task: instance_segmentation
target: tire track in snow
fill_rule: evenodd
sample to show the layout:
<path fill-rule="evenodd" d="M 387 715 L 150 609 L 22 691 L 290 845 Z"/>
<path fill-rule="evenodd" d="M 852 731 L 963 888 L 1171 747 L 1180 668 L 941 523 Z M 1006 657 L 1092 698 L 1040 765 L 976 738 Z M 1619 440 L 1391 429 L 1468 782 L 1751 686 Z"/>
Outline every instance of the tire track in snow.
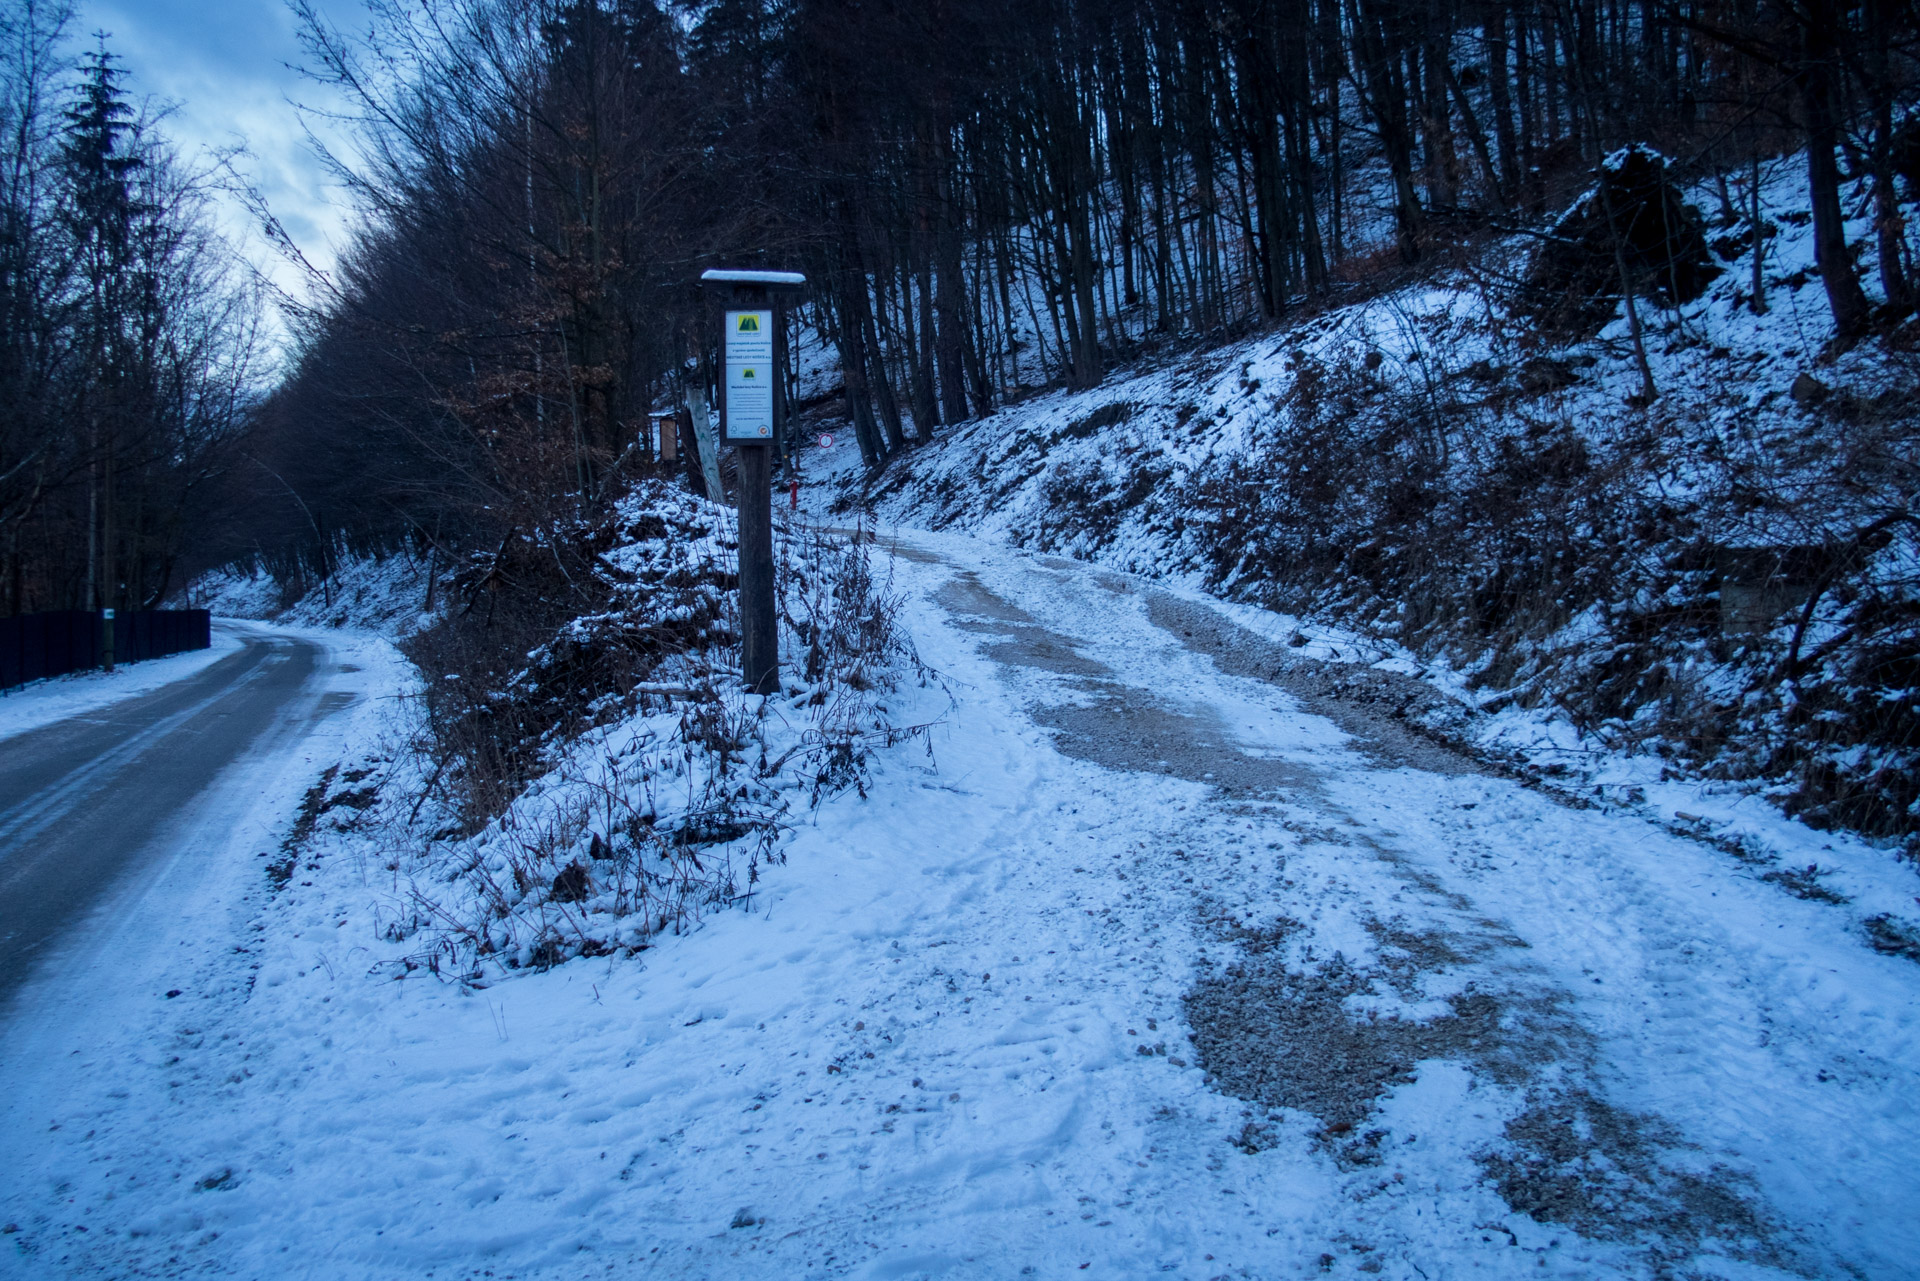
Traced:
<path fill-rule="evenodd" d="M 1775 896 L 1740 905 L 1739 930 L 1719 926 L 1702 908 L 1737 877 L 1650 824 L 1597 811 L 1570 811 L 1482 771 L 1473 761 L 1408 729 L 1391 714 L 1412 696 L 1387 688 L 1384 714 L 1307 689 L 1292 698 L 1364 738 L 1364 757 L 1349 745 L 1247 743 L 1222 732 L 1260 664 L 1245 642 L 1270 645 L 1202 606 L 1072 562 L 962 556 L 965 567 L 941 597 L 961 628 L 1002 638 L 983 648 L 1028 689 L 1036 723 L 1056 729 L 1059 750 L 1115 770 L 1168 773 L 1217 786 L 1220 807 L 1264 793 L 1293 813 L 1268 825 L 1340 833 L 1338 844 L 1308 839 L 1304 849 L 1353 865 L 1344 850 L 1364 852 L 1395 879 L 1320 897 L 1317 912 L 1338 898 L 1349 919 L 1328 933 L 1377 971 L 1410 969 L 1379 912 L 1405 911 L 1413 891 L 1424 928 L 1467 954 L 1429 965 L 1401 992 L 1432 1026 L 1436 1001 L 1491 991 L 1507 1004 L 1497 1055 L 1453 1052 L 1502 1089 L 1502 1136 L 1471 1154 L 1513 1207 L 1592 1235 L 1639 1242 L 1642 1264 L 1657 1271 L 1689 1257 L 1734 1256 L 1773 1268 L 1840 1267 L 1867 1275 L 1897 1275 L 1907 1230 L 1871 1231 L 1913 1198 L 1885 1194 L 1893 1167 L 1827 1143 L 1777 1144 L 1780 1130 L 1809 1141 L 1888 1108 L 1911 1115 L 1916 1082 L 1897 1055 L 1913 1038 L 1895 1023 L 1882 1051 L 1839 1055 L 1860 1080 L 1877 1081 L 1880 1100 L 1793 1090 L 1792 1119 L 1781 1125 L 1782 1079 L 1807 1066 L 1807 1050 L 1839 1032 L 1785 984 L 1748 973 L 1754 908 L 1796 915 Z M 1350 1169 L 1376 1164 L 1377 1144 L 1343 1112 L 1328 1127 L 1357 1136 L 1325 1144 Z M 1745 1035 L 1763 1048 L 1787 1021 L 1801 1054 L 1711 1057 Z M 1697 1070 L 1725 1067 L 1740 1084 L 1726 1100 L 1703 1098 Z M 1380 981 L 1348 982 L 1337 1003 L 1378 1001 Z M 1287 965 L 1264 964 L 1271 997 L 1286 995 Z M 1787 946 L 1762 954 L 1788 972 L 1801 929 Z M 1527 1072 L 1499 1071 L 1498 1057 L 1524 1057 L 1537 1041 Z M 1174 647 L 1202 660 L 1211 672 L 1180 671 Z M 1820 1190 L 1823 1157 L 1847 1178 Z M 1247 924 L 1213 904 L 1229 938 Z M 1256 674 L 1286 688 L 1282 663 Z M 1415 1072 L 1386 1073 L 1390 1088 Z"/>

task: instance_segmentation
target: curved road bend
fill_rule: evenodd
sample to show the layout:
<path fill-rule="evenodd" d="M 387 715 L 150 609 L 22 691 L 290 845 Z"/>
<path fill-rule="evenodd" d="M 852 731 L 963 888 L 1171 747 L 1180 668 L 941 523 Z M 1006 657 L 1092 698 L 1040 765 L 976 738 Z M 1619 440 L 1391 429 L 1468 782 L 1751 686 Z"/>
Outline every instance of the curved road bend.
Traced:
<path fill-rule="evenodd" d="M 0 741 L 0 1009 L 5 1007 L 50 947 L 71 934 L 115 886 L 139 872 L 155 836 L 287 711 L 315 673 L 320 647 L 283 635 L 243 634 L 244 648 L 195 675 L 152 692 Z"/>

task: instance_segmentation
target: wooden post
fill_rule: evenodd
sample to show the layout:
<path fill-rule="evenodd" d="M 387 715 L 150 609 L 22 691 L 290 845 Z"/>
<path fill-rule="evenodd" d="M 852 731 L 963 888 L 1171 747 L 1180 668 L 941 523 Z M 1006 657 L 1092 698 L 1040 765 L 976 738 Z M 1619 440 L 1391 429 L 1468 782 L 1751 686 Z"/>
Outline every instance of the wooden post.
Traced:
<path fill-rule="evenodd" d="M 765 695 L 779 691 L 778 648 L 771 513 L 773 454 L 784 434 L 784 344 L 778 341 L 777 315 L 770 301 L 774 292 L 799 288 L 805 279 L 797 273 L 741 271 L 707 271 L 702 280 L 727 290 L 728 302 L 722 340 L 721 440 L 735 446 L 739 457 L 738 517 L 742 679 L 750 691 Z"/>
<path fill-rule="evenodd" d="M 738 511 L 740 596 L 742 632 L 742 679 L 752 692 L 764 695 L 779 691 L 777 632 L 774 591 L 771 502 L 772 445 L 768 444 L 742 444 L 738 447 L 739 465 Z"/>
<path fill-rule="evenodd" d="M 694 431 L 694 417 L 691 405 L 684 405 L 678 416 L 678 438 L 682 443 L 681 459 L 687 478 L 689 489 L 703 498 L 710 498 L 703 465 L 704 453 L 702 447 Z"/>

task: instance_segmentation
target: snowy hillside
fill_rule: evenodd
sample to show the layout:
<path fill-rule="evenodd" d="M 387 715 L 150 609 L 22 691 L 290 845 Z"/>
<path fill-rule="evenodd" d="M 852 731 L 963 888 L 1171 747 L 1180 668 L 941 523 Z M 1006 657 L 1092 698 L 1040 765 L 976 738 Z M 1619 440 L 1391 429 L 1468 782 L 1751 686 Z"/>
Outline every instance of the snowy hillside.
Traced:
<path fill-rule="evenodd" d="M 1116 376 L 1095 392 L 1048 394 L 948 431 L 867 481 L 838 446 L 834 509 L 869 508 L 882 525 L 964 530 L 1009 547 L 1064 554 L 1270 608 L 1302 659 L 1365 660 L 1426 678 L 1444 697 L 1421 696 L 1415 713 L 1437 733 L 1549 775 L 1581 778 L 1627 754 L 1655 761 L 1654 769 L 1743 781 L 1821 827 L 1848 826 L 1895 843 L 1920 827 L 1913 664 L 1919 560 L 1911 456 L 1920 373 L 1912 326 L 1848 349 L 1827 343 L 1832 325 L 1816 279 L 1803 181 L 1789 168 L 1764 190 L 1766 312 L 1752 309 L 1752 249 L 1732 234 L 1716 239 L 1719 273 L 1698 299 L 1672 310 L 1639 303 L 1657 399 L 1645 406 L 1627 317 L 1619 310 L 1592 340 L 1554 345 L 1510 305 L 1534 243 L 1519 237 L 1438 280 L 1321 314 L 1254 339 Z M 1865 188 L 1850 194 L 1854 236 L 1870 241 Z"/>
<path fill-rule="evenodd" d="M 215 616 L 266 621 L 304 627 L 347 627 L 374 632 L 392 640 L 404 639 L 431 625 L 445 608 L 444 587 L 429 583 L 429 562 L 400 553 L 378 556 L 343 553 L 336 558 L 335 572 L 324 580 L 309 582 L 300 578 L 281 580 L 257 566 L 247 573 L 229 568 L 204 574 L 189 586 L 183 597 L 193 607 L 209 609 Z M 445 566 L 435 578 L 445 579 Z"/>

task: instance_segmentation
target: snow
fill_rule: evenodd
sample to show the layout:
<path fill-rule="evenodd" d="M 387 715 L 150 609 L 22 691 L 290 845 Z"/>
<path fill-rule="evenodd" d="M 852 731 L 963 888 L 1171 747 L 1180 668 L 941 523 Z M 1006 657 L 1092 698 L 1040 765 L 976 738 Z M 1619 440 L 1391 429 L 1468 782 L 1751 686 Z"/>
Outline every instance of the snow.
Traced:
<path fill-rule="evenodd" d="M 801 286 L 806 283 L 806 276 L 799 272 L 708 269 L 702 273 L 701 279 L 706 282 L 723 283 Z"/>
<path fill-rule="evenodd" d="M 1708 1276 L 1904 1275 L 1920 1248 L 1920 1197 L 1904 1166 L 1920 1117 L 1920 967 L 1867 949 L 1846 912 L 1786 896 L 1724 852 L 1632 813 L 1572 808 L 1506 779 L 1396 764 L 1267 683 L 1228 675 L 1149 617 L 1152 583 L 924 531 L 910 534 L 894 567 L 919 651 L 947 687 L 903 690 L 899 716 L 939 718 L 933 737 L 881 754 L 866 792 L 828 799 L 795 833 L 753 902 L 630 959 L 579 960 L 481 987 L 389 975 L 405 947 L 380 937 L 398 891 L 381 832 L 335 810 L 286 889 L 269 895 L 256 871 L 296 792 L 328 764 L 384 758 L 406 727 L 408 673 L 383 645 L 355 641 L 352 720 L 263 762 L 203 848 L 189 912 L 165 892 L 123 910 L 120 938 L 154 938 L 128 955 L 97 948 L 45 982 L 8 1057 L 0 1159 L 1 1275 L 917 1277 L 1100 1276 L 1652 1276 L 1673 1262 Z M 1375 977 L 1343 1006 L 1382 1045 L 1478 992 L 1503 1011 L 1485 1044 L 1425 1055 L 1342 1132 L 1320 1115 L 1233 1098 L 1195 1060 L 1188 997 L 1253 981 L 1265 956 L 1311 978 L 1339 957 Z M 1695 1207 L 1654 1233 L 1588 1231 L 1511 1210 L 1490 1175 L 1520 1123 L 1557 1099 L 1591 1117 L 1659 1117 L 1673 1139 L 1593 1147 L 1622 1170 L 1655 1157 L 1653 1208 Z M 1745 1240 L 1737 1215 L 1712 1220 L 1674 1189 L 1712 1189 L 1768 1226 Z"/>
<path fill-rule="evenodd" d="M 1297 349 L 1328 359 L 1374 349 L 1394 375 L 1430 388 L 1477 359 L 1507 359 L 1472 287 L 1442 281 L 1080 394 L 1049 394 L 942 434 L 905 482 L 844 523 L 880 531 L 919 656 L 940 678 L 886 695 L 894 720 L 933 731 L 875 755 L 868 783 L 800 814 L 751 898 L 629 952 L 454 981 L 408 965 L 419 943 L 394 927 L 438 902 L 402 864 L 416 838 L 348 805 L 326 811 L 277 892 L 260 870 L 323 770 L 367 771 L 399 803 L 417 780 L 415 675 L 384 640 L 423 626 L 421 568 L 403 559 L 345 564 L 331 602 L 312 592 L 284 613 L 270 582 L 240 575 L 196 585 L 230 612 L 298 619 L 335 651 L 320 697 L 351 697 L 347 712 L 290 722 L 204 801 L 157 881 L 111 905 L 14 1010 L 0 1083 L 0 1276 L 1127 1277 L 1909 1276 L 1920 1251 L 1920 1189 L 1907 1166 L 1920 1126 L 1920 966 L 1870 947 L 1867 920 L 1915 915 L 1920 876 L 1884 848 L 1785 820 L 1755 788 L 1685 777 L 1377 633 L 1212 598 L 1141 513 L 1124 513 L 1110 539 L 1060 539 L 1078 561 L 1041 555 L 1052 479 L 1156 451 L 1175 480 L 1253 445 Z M 1702 414 L 1737 444 L 1795 420 L 1787 389 L 1826 339 L 1818 290 L 1784 283 L 1812 257 L 1808 228 L 1787 222 L 1767 249 L 1778 278 L 1767 317 L 1742 307 L 1737 264 L 1684 316 L 1695 341 L 1652 353 L 1662 390 L 1707 401 L 1736 368 L 1754 412 Z M 1514 780 L 1226 666 L 1167 619 L 1168 601 L 1306 659 L 1422 680 L 1471 714 L 1471 742 L 1493 758 L 1563 767 Z M 1548 398 L 1582 432 L 1610 431 L 1636 381 L 1618 326 L 1591 345 L 1588 380 Z M 803 455 L 806 503 L 820 514 L 860 469 L 850 431 Z M 658 712 L 596 730 L 611 760 L 671 728 Z M 514 811 L 532 829 L 595 781 L 575 772 Z M 1805 867 L 1830 900 L 1797 896 L 1780 877 Z M 1600 620 L 1583 614 L 1549 643 L 1588 643 Z M 1125 401 L 1124 422 L 1083 434 L 1088 414 Z M 1790 174 L 1767 189 L 1774 209 L 1805 201 Z M 831 353 L 813 352 L 805 383 L 824 392 Z M 1873 380 L 1863 356 L 1824 376 Z M 71 715 L 46 685 L 25 704 Z"/>
<path fill-rule="evenodd" d="M 425 592 L 425 564 L 402 555 L 381 557 L 346 555 L 341 557 L 331 604 L 325 591 L 315 589 L 284 605 L 275 580 L 259 568 L 245 574 L 226 569 L 203 575 L 186 590 L 186 605 L 208 609 L 215 615 L 211 648 L 118 666 L 113 674 L 87 670 L 0 691 L 0 740 L 93 711 L 189 677 L 239 649 L 249 622 L 270 621 L 297 629 L 342 628 L 399 640 L 432 623 L 439 614 L 418 609 Z"/>
<path fill-rule="evenodd" d="M 997 541 L 1031 542 L 1045 526 L 1048 478 L 1088 463 L 1119 466 L 1134 455 L 1168 460 L 1168 489 L 1196 470 L 1246 452 L 1259 435 L 1279 429 L 1273 394 L 1292 386 L 1298 356 L 1338 369 L 1376 352 L 1394 379 L 1436 397 L 1461 395 L 1448 386 L 1477 361 L 1515 368 L 1540 350 L 1486 279 L 1464 271 L 1408 286 L 1228 346 L 1116 373 L 1102 387 L 1084 392 L 1052 391 L 955 427 L 937 429 L 931 454 L 911 457 L 912 481 L 880 490 L 878 510 L 883 520 L 941 527 L 953 522 Z M 1755 316 L 1745 301 L 1752 274 L 1750 252 L 1728 261 L 1703 297 L 1675 312 L 1640 306 L 1651 333 L 1649 359 L 1666 403 L 1696 406 L 1700 416 L 1721 421 L 1741 446 L 1798 424 L 1804 415 L 1787 394 L 1796 376 L 1809 370 L 1865 393 L 1884 382 L 1888 372 L 1868 348 L 1820 359 L 1833 327 L 1817 280 L 1803 159 L 1790 156 L 1768 167 L 1763 206 L 1774 233 L 1765 239 L 1770 310 Z M 1545 354 L 1581 361 L 1590 371 L 1582 381 L 1544 397 L 1541 405 L 1595 439 L 1642 420 L 1622 402 L 1640 388 L 1624 309 L 1596 339 Z M 1116 567 L 1147 573 L 1177 548 L 1144 507 L 1129 514 L 1113 539 L 1062 548 Z M 1863 248 L 1862 283 L 1873 291 L 1871 210 L 1864 183 L 1847 193 L 1849 242 Z M 1130 403 L 1136 410 L 1121 426 L 1062 438 L 1061 430 L 1108 403 Z M 1730 388 L 1760 413 L 1733 415 L 1725 402 Z M 851 474 L 837 445 L 830 468 L 838 478 Z M 1219 423 L 1209 434 L 1189 431 L 1188 423 Z M 1710 204 L 1705 189 L 1692 193 L 1696 204 Z"/>
<path fill-rule="evenodd" d="M 213 625 L 210 648 L 115 666 L 115 671 L 91 670 L 43 679 L 0 691 L 0 739 L 6 739 L 65 719 L 90 713 L 194 675 L 242 647 L 235 627 L 220 621 Z"/>
<path fill-rule="evenodd" d="M 1666 572 L 1699 547 L 1846 545 L 1859 527 L 1908 503 L 1899 487 L 1862 479 L 1875 468 L 1834 469 L 1847 434 L 1794 398 L 1795 379 L 1810 375 L 1865 401 L 1900 383 L 1904 357 L 1873 342 L 1830 352 L 1831 320 L 1816 276 L 1803 156 L 1765 166 L 1767 313 L 1748 306 L 1752 252 L 1734 256 L 1700 298 L 1677 311 L 1642 305 L 1659 402 L 1651 416 L 1627 402 L 1641 390 L 1624 312 L 1594 340 L 1543 350 L 1488 280 L 1521 272 L 1522 242 L 1485 273 L 1455 272 L 1339 307 L 1226 347 L 1122 369 L 1092 392 L 1053 391 L 949 428 L 867 481 L 849 447 L 802 454 L 809 511 L 864 510 L 875 525 L 961 530 L 1001 545 L 1058 552 L 1120 571 L 1150 575 L 1177 592 L 1205 590 L 1257 606 L 1291 602 L 1312 616 L 1234 612 L 1241 624 L 1296 646 L 1299 656 L 1418 676 L 1460 707 L 1447 730 L 1489 755 L 1550 774 L 1565 792 L 1640 791 L 1666 809 L 1733 822 L 1724 806 L 1789 795 L 1766 745 L 1794 731 L 1783 710 L 1792 692 L 1740 702 L 1785 654 L 1792 618 L 1747 653 L 1715 657 L 1679 636 L 1638 650 L 1644 663 L 1667 662 L 1678 693 L 1601 724 L 1579 700 L 1590 675 L 1630 644 L 1628 621 L 1665 607 L 1714 607 L 1712 574 Z M 1552 635 L 1483 639 L 1466 626 L 1428 633 L 1418 653 L 1399 643 L 1405 626 L 1364 580 L 1276 583 L 1260 558 L 1239 565 L 1215 537 L 1209 503 L 1262 487 L 1268 442 L 1285 437 L 1314 403 L 1290 401 L 1306 372 L 1335 382 L 1378 358 L 1377 378 L 1409 413 L 1430 403 L 1455 416 L 1458 477 L 1427 492 L 1468 495 L 1494 446 L 1533 449 L 1531 428 L 1577 432 L 1601 459 L 1646 461 L 1639 501 L 1690 512 L 1691 537 L 1642 551 L 1630 566 L 1607 558 L 1592 527 L 1577 532 L 1570 554 L 1592 554 L 1594 574 L 1657 584 L 1583 610 Z M 1904 598 L 1912 581 L 1912 546 L 1903 538 L 1886 549 L 1855 589 Z M 1828 865 L 1825 836 L 1789 828 L 1736 836 L 1773 856 Z M 1749 780 L 1704 809 L 1679 786 L 1656 793 L 1645 786 L 1684 771 L 1731 773 Z M 1846 192 L 1849 240 L 1863 251 L 1862 279 L 1873 290 L 1871 202 L 1863 182 Z M 1816 748 L 1850 782 L 1907 769 L 1903 756 Z M 1546 357 L 1574 372 L 1572 385 L 1526 395 L 1497 380 Z M 1830 590 L 1801 652 L 1841 633 L 1848 620 Z M 1697 757 L 1689 735 L 1703 724 L 1734 724 L 1718 759 Z M 1371 513 L 1341 509 L 1326 538 L 1364 541 Z M 1874 890 L 1879 909 L 1913 916 L 1908 894 Z M 1131 407 L 1120 422 L 1091 428 L 1092 414 L 1111 404 Z M 1885 882 L 1889 859 L 1873 855 L 1868 879 Z M 1509 674 L 1487 684 L 1478 679 L 1498 657 Z M 1705 184 L 1690 195 L 1711 210 L 1718 195 Z M 1727 502 L 1757 485 L 1769 502 Z M 1824 673 L 1828 700 L 1840 677 Z"/>
<path fill-rule="evenodd" d="M 274 622 L 297 627 L 335 627 L 374 632 L 397 642 L 433 624 L 444 607 L 448 567 L 442 563 L 436 570 L 427 562 L 399 552 L 375 556 L 339 551 L 331 584 L 299 586 L 293 599 L 287 601 L 282 585 L 261 567 L 216 570 L 201 576 L 187 589 L 186 598 L 196 607 L 210 609 L 215 615 Z M 438 581 L 434 610 L 425 609 L 430 571 Z"/>

